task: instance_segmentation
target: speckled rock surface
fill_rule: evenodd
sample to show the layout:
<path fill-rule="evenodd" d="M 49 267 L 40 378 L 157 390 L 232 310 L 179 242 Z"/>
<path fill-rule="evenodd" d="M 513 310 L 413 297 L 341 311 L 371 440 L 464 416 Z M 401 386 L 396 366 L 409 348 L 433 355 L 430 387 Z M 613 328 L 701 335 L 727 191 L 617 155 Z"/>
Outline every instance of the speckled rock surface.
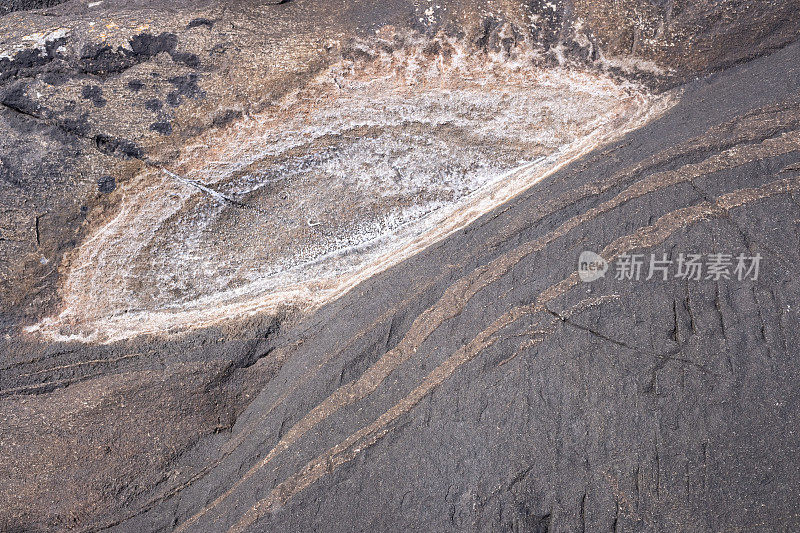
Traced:
<path fill-rule="evenodd" d="M 70 0 L 59 4 L 12 3 L 0 17 L 0 409 L 0 531 L 650 531 L 795 530 L 800 484 L 794 461 L 798 451 L 798 234 L 800 178 L 800 59 L 797 2 L 404 2 L 159 2 Z M 299 122 L 311 86 L 343 65 L 367 65 L 353 78 L 333 76 L 317 99 L 383 72 L 410 72 L 408 57 L 424 67 L 468 56 L 471 72 L 496 73 L 522 59 L 537 75 L 582 76 L 654 111 L 610 135 L 556 154 L 541 175 L 406 255 L 381 264 L 331 298 L 309 307 L 288 299 L 269 308 L 235 307 L 152 333 L 83 337 L 83 315 L 62 323 L 76 271 L 109 272 L 103 283 L 145 293 L 149 285 L 84 254 L 114 220 L 145 229 L 136 214 L 183 194 L 225 205 L 233 201 L 271 211 L 211 182 L 192 181 L 191 165 L 213 161 L 213 144 L 251 138 L 259 119 L 284 108 Z M 761 255 L 759 279 L 619 280 L 610 275 L 589 284 L 577 279 L 578 255 L 590 249 L 611 260 L 623 253 Z M 477 146 L 518 159 L 510 144 L 468 141 L 457 146 Z M 224 228 L 259 229 L 233 206 Z M 302 234 L 314 236 L 322 228 L 297 205 Z M 522 160 L 550 154 L 540 144 Z M 162 171 L 178 169 L 181 189 Z M 424 75 L 411 72 L 404 83 L 423 83 Z M 314 99 L 306 117 L 327 108 Z M 184 302 L 185 294 L 169 294 L 162 302 Z M 390 57 L 391 70 L 369 69 Z M 298 105 L 284 106 L 295 94 L 305 94 Z M 200 240 L 192 261 L 209 248 Z M 422 41 L 421 56 L 406 53 Z M 115 320 L 138 310 L 113 312 Z"/>

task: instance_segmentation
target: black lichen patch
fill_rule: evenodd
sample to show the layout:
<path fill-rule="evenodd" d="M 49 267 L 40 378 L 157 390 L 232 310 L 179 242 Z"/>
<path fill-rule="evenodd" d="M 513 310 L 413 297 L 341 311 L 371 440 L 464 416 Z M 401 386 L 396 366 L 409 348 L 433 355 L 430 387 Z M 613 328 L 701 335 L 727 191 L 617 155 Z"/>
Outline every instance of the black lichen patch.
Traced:
<path fill-rule="evenodd" d="M 145 108 L 151 111 L 156 112 L 162 109 L 163 104 L 160 100 L 156 99 L 149 99 L 144 104 Z"/>
<path fill-rule="evenodd" d="M 4 0 L 2 4 L 0 4 L 0 16 L 2 16 L 12 12 L 44 8 L 57 5 L 66 1 L 67 0 Z"/>
<path fill-rule="evenodd" d="M 170 55 L 175 62 L 181 63 L 191 68 L 197 68 L 200 66 L 200 62 L 199 57 L 195 54 L 191 53 L 179 52 L 174 52 Z"/>
<path fill-rule="evenodd" d="M 130 50 L 119 46 L 116 50 L 105 44 L 91 44 L 85 47 L 79 62 L 80 69 L 89 74 L 103 76 L 118 74 L 133 66 L 144 62 L 161 53 L 168 53 L 174 61 L 185 64 L 191 67 L 199 65 L 199 59 L 193 54 L 179 52 L 175 50 L 179 40 L 175 34 L 164 32 L 158 35 L 144 33 L 133 36 L 129 41 Z"/>
<path fill-rule="evenodd" d="M 117 51 L 107 45 L 93 43 L 85 46 L 77 63 L 78 69 L 84 73 L 101 77 L 119 74 L 136 64 L 136 60 L 122 51 L 122 47 Z"/>
<path fill-rule="evenodd" d="M 133 80 L 128 81 L 127 86 L 131 91 L 137 92 L 141 90 L 145 86 L 144 83 L 137 79 L 133 79 Z"/>
<path fill-rule="evenodd" d="M 85 137 L 89 135 L 91 129 L 87 119 L 88 115 L 89 114 L 85 113 L 79 117 L 71 118 L 67 118 L 61 121 L 61 128 L 65 131 L 77 135 L 81 137 Z"/>
<path fill-rule="evenodd" d="M 193 73 L 183 76 L 179 76 L 168 79 L 168 82 L 175 86 L 177 91 L 183 96 L 187 96 L 191 98 L 196 98 L 203 95 L 202 91 L 199 87 L 197 83 L 199 76 Z"/>
<path fill-rule="evenodd" d="M 22 71 L 39 67 L 47 63 L 50 59 L 38 49 L 22 50 L 16 54 L 13 59 L 7 58 L 0 59 L 0 81 L 16 76 Z"/>
<path fill-rule="evenodd" d="M 24 85 L 20 83 L 4 93 L 0 98 L 0 102 L 6 107 L 26 115 L 34 116 L 38 116 L 43 110 L 40 105 L 27 96 Z"/>
<path fill-rule="evenodd" d="M 167 97 L 167 103 L 174 107 L 180 104 L 181 97 L 184 96 L 194 99 L 204 96 L 204 92 L 200 88 L 197 82 L 200 77 L 196 74 L 192 73 L 184 76 L 178 76 L 168 79 L 168 82 L 175 86 L 176 90 L 169 93 Z"/>
<path fill-rule="evenodd" d="M 98 86 L 92 86 L 88 85 L 82 87 L 82 96 L 84 99 L 91 100 L 95 107 L 102 107 L 106 105 L 106 101 L 103 97 L 102 89 Z"/>
<path fill-rule="evenodd" d="M 170 135 L 172 132 L 172 126 L 170 122 L 166 121 L 159 121 L 161 122 L 156 122 L 150 125 L 149 129 L 163 135 Z"/>
<path fill-rule="evenodd" d="M 180 94 L 176 91 L 172 91 L 168 95 L 167 94 L 166 101 L 169 105 L 173 107 L 177 107 L 180 103 L 181 99 Z"/>
<path fill-rule="evenodd" d="M 129 48 L 120 46 L 115 49 L 104 43 L 90 43 L 83 47 L 79 54 L 70 56 L 66 52 L 67 36 L 46 42 L 43 48 L 32 48 L 18 52 L 12 57 L 0 58 L 0 85 L 10 80 L 38 77 L 47 84 L 54 86 L 62 85 L 72 78 L 82 78 L 88 75 L 101 78 L 117 75 L 136 65 L 144 62 L 161 53 L 167 53 L 175 62 L 197 69 L 200 65 L 200 60 L 196 54 L 177 51 L 178 37 L 172 33 L 164 32 L 157 35 L 144 33 L 133 36 L 129 41 Z M 135 91 L 141 90 L 145 85 L 137 80 L 131 80 L 128 84 L 129 89 Z M 103 99 L 91 99 L 98 107 L 103 105 Z"/>
<path fill-rule="evenodd" d="M 113 192 L 116 188 L 116 182 L 114 176 L 106 175 L 99 178 L 97 184 L 99 192 L 105 194 Z"/>
<path fill-rule="evenodd" d="M 131 50 L 129 51 L 125 50 L 124 52 L 131 57 L 143 58 L 148 59 L 162 52 L 172 53 L 177 45 L 178 39 L 176 35 L 170 33 L 164 32 L 156 36 L 148 33 L 138 34 L 130 39 L 129 43 Z"/>
<path fill-rule="evenodd" d="M 123 139 L 117 139 L 104 134 L 100 134 L 95 137 L 95 144 L 98 150 L 104 154 L 121 156 L 126 159 L 131 158 L 141 159 L 143 155 L 141 148 L 131 141 Z"/>
<path fill-rule="evenodd" d="M 131 52 L 128 54 L 138 57 L 149 58 L 163 52 L 168 53 L 175 62 L 184 64 L 194 69 L 200 65 L 199 59 L 195 54 L 175 51 L 179 40 L 175 34 L 164 32 L 157 36 L 149 34 L 141 34 L 136 36 L 130 40 Z"/>
<path fill-rule="evenodd" d="M 57 73 L 63 71 L 65 66 L 64 57 L 58 50 L 68 41 L 65 36 L 45 43 L 44 51 L 38 48 L 29 49 L 18 52 L 11 58 L 0 58 L 0 84 L 12 78 L 33 77 L 38 73 L 52 71 Z M 53 62 L 57 63 L 51 66 Z"/>
<path fill-rule="evenodd" d="M 191 29 L 199 27 L 207 27 L 208 29 L 212 29 L 215 21 L 205 18 L 196 18 L 189 22 L 185 29 Z"/>

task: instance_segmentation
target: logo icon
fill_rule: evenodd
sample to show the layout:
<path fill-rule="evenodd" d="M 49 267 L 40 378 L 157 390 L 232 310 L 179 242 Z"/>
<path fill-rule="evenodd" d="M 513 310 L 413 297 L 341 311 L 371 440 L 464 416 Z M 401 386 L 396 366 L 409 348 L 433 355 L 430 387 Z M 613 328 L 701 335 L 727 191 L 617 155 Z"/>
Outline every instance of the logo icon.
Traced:
<path fill-rule="evenodd" d="M 609 267 L 607 261 L 599 255 L 591 251 L 585 251 L 580 254 L 579 259 L 578 270 L 579 278 L 584 282 L 591 282 L 604 277 Z"/>

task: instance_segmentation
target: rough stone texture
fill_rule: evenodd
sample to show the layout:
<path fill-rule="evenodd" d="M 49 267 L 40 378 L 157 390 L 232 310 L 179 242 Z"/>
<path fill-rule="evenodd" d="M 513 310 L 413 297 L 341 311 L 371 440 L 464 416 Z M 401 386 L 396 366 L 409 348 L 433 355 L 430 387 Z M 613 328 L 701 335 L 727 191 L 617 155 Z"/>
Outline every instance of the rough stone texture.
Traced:
<path fill-rule="evenodd" d="M 348 531 L 352 530 L 533 531 L 796 530 L 800 479 L 794 464 L 798 451 L 798 225 L 800 209 L 800 45 L 783 46 L 797 37 L 797 3 L 700 2 L 688 7 L 676 2 L 499 3 L 489 18 L 483 4 L 450 2 L 440 27 L 474 33 L 477 46 L 497 46 L 494 18 L 505 17 L 527 32 L 532 11 L 547 57 L 609 68 L 662 89 L 682 84 L 680 102 L 658 120 L 589 155 L 444 241 L 375 277 L 310 316 L 259 317 L 172 338 L 141 338 L 109 345 L 46 343 L 19 330 L 57 307 L 57 277 L 88 228 L 114 213 L 125 182 L 146 165 L 170 161 L 196 134 L 268 103 L 337 55 L 322 45 L 329 39 L 368 34 L 389 23 L 429 31 L 412 2 L 319 3 L 295 0 L 284 4 L 107 2 L 95 10 L 73 0 L 41 12 L 16 12 L 0 19 L 3 49 L 18 45 L 25 35 L 76 25 L 35 52 L 28 44 L 0 61 L 0 324 L 6 332 L 0 342 L 0 529 L 6 531 Z M 577 257 L 585 248 L 601 252 L 762 254 L 759 281 L 616 281 L 610 276 L 586 286 L 575 280 Z M 588 45 L 570 37 L 579 18 L 597 38 Z"/>
<path fill-rule="evenodd" d="M 800 21 L 797 2 L 704 2 L 687 7 L 678 2 L 522 2 L 508 0 L 499 3 L 452 1 L 439 3 L 431 19 L 426 15 L 429 4 L 400 0 L 351 3 L 296 0 L 278 5 L 251 1 L 216 4 L 207 0 L 146 2 L 130 0 L 107 0 L 97 5 L 71 0 L 45 11 L 14 12 L 0 20 L 4 59 L 0 59 L 0 120 L 7 135 L 0 139 L 5 212 L 0 233 L 6 244 L 0 251 L 0 304 L 6 328 L 14 320 L 31 321 L 56 305 L 54 289 L 58 273 L 55 267 L 82 237 L 87 222 L 104 217 L 119 198 L 98 196 L 93 184 L 104 174 L 113 173 L 122 184 L 142 168 L 142 161 L 158 164 L 172 160 L 189 139 L 208 128 L 223 125 L 238 114 L 261 108 L 337 57 L 351 38 L 367 36 L 388 25 L 428 33 L 439 31 L 464 34 L 478 51 L 502 48 L 501 22 L 512 24 L 516 35 L 531 38 L 550 61 L 574 61 L 619 72 L 663 89 L 696 76 L 773 50 L 796 38 Z"/>
<path fill-rule="evenodd" d="M 7 0 L 0 8 L 0 15 L 4 15 L 16 11 L 38 9 L 54 6 L 66 0 Z"/>

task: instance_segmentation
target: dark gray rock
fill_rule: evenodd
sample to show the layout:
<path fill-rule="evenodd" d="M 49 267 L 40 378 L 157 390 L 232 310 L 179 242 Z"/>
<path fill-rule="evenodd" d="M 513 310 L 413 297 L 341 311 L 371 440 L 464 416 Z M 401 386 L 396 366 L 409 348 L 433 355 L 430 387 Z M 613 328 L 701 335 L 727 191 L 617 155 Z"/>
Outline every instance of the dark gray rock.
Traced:
<path fill-rule="evenodd" d="M 198 469 L 202 477 L 164 501 L 157 490 L 141 508 L 146 511 L 116 525 L 114 531 L 167 530 L 181 523 L 187 531 L 220 531 L 239 523 L 247 531 L 304 530 L 327 531 L 358 530 L 515 531 L 790 530 L 800 526 L 794 513 L 799 482 L 792 458 L 797 451 L 798 316 L 797 233 L 800 152 L 797 145 L 800 47 L 793 46 L 768 58 L 688 86 L 679 107 L 618 143 L 583 160 L 436 247 L 369 281 L 288 332 L 282 343 L 303 342 L 237 421 L 224 452 Z M 610 276 L 591 284 L 567 283 L 583 249 L 664 254 L 725 252 L 764 256 L 758 281 L 619 281 Z M 569 232 L 559 233 L 568 220 L 584 221 Z M 636 187 L 651 182 L 651 193 Z"/>
<path fill-rule="evenodd" d="M 15 11 L 38 9 L 55 6 L 67 0 L 6 0 L 3 5 L 0 5 L 0 16 L 8 14 Z"/>

